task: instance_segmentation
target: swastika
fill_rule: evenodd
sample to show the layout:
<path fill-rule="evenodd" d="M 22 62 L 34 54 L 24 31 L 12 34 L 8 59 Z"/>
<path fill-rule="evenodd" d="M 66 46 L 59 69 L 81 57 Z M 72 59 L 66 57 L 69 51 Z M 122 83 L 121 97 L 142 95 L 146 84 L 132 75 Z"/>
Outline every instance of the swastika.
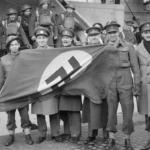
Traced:
<path fill-rule="evenodd" d="M 62 80 L 66 78 L 68 75 L 66 71 L 63 67 L 61 67 L 57 70 L 55 70 L 57 71 L 53 73 L 49 78 L 45 80 L 47 84 L 51 83 L 53 81 L 59 76 L 60 76 Z M 72 73 L 81 67 L 79 63 L 73 55 L 68 61 L 68 63 L 72 66 L 73 70 L 70 74 Z M 68 78 L 69 80 L 69 77 Z"/>

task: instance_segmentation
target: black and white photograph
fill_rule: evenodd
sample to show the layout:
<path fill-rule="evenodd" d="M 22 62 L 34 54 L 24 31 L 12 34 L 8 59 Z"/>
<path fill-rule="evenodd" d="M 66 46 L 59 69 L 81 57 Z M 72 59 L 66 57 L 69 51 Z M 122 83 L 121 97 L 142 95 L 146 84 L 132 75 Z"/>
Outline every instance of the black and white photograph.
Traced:
<path fill-rule="evenodd" d="M 150 0 L 0 0 L 0 150 L 150 150 Z"/>

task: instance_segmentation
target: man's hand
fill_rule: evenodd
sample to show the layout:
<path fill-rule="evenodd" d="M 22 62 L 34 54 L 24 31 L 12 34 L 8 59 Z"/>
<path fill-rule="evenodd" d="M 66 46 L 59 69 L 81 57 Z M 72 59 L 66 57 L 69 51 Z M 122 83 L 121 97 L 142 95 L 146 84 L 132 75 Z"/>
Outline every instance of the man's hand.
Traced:
<path fill-rule="evenodd" d="M 141 87 L 141 83 L 137 83 L 139 84 L 135 84 L 133 90 L 133 95 L 136 97 L 140 95 Z"/>
<path fill-rule="evenodd" d="M 36 39 L 35 35 L 34 37 L 33 35 L 31 38 L 32 41 L 35 41 Z"/>

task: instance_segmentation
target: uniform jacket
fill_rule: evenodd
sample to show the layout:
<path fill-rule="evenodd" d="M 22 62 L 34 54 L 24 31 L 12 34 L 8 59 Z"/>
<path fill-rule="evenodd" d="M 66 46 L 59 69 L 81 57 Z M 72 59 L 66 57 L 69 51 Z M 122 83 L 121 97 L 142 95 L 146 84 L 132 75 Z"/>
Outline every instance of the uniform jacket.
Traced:
<path fill-rule="evenodd" d="M 21 24 L 21 23 L 17 21 L 15 22 L 19 24 L 18 32 L 21 39 L 24 45 L 25 46 L 29 48 L 30 48 L 30 44 L 28 39 Z M 1 28 L 2 26 L 1 30 L 3 31 L 0 31 L 2 37 L 3 36 L 4 36 L 5 40 L 7 35 L 6 34 L 7 28 L 7 24 L 9 24 L 9 21 L 5 20 L 4 19 L 4 23 L 5 24 L 1 23 Z"/>
<path fill-rule="evenodd" d="M 118 64 L 118 73 L 119 75 L 122 71 L 122 82 L 119 83 L 122 83 L 122 88 L 128 89 L 132 87 L 133 87 L 133 91 L 134 93 L 132 94 L 137 95 L 139 95 L 140 85 L 140 71 L 138 61 L 137 55 L 135 50 L 133 46 L 133 45 L 130 44 L 124 41 L 119 40 L 121 41 L 115 45 L 114 45 L 118 50 L 118 59 L 116 59 L 116 64 Z M 131 70 L 133 74 L 133 80 L 131 79 L 132 77 L 131 78 L 131 73 L 129 71 L 128 69 L 132 69 Z M 128 72 L 129 72 L 129 73 L 124 74 L 122 69 L 125 69 L 123 70 Z M 134 85 L 133 83 L 134 80 Z M 128 81 L 125 81 L 126 80 Z"/>
<path fill-rule="evenodd" d="M 45 13 L 43 12 L 46 11 L 50 12 L 50 9 L 44 10 L 40 8 L 38 8 L 34 11 L 33 12 L 31 16 L 31 19 L 29 23 L 29 33 L 30 37 L 34 36 L 34 30 L 38 23 L 37 22 L 38 19 L 36 18 L 39 17 L 38 15 L 37 17 L 37 11 L 38 13 L 39 16 L 41 13 Z M 57 28 L 55 24 L 56 24 L 55 17 L 55 15 L 52 11 L 52 16 L 51 20 L 53 24 L 52 28 L 53 27 L 52 31 L 53 29 L 53 35 L 56 36 L 57 36 Z"/>
<path fill-rule="evenodd" d="M 8 54 L 2 57 L 1 56 L 0 70 L 0 88 L 1 90 L 2 86 L 4 83 L 7 77 L 9 71 L 10 72 L 11 71 L 13 63 L 16 57 L 16 55 L 11 55 L 9 52 Z"/>
<path fill-rule="evenodd" d="M 28 16 L 22 15 L 21 18 L 21 24 L 23 29 L 25 33 L 27 38 L 28 38 L 28 40 L 30 43 L 31 45 L 32 43 L 29 33 L 29 24 L 31 17 L 32 16 Z"/>
<path fill-rule="evenodd" d="M 33 114 L 40 114 L 47 115 L 56 114 L 58 111 L 58 99 L 51 95 L 51 94 L 48 94 L 44 95 L 38 98 L 40 99 L 36 100 L 38 101 L 32 104 L 32 108 L 31 110 Z M 51 47 L 47 47 L 45 48 L 49 48 Z"/>
<path fill-rule="evenodd" d="M 1 60 L 3 75 L 4 75 L 3 78 L 4 82 L 7 77 L 9 71 L 10 72 L 12 68 L 13 63 L 16 57 L 16 55 L 11 55 L 9 52 L 8 54 L 2 57 Z"/>
<path fill-rule="evenodd" d="M 125 40 L 130 43 L 135 44 L 137 44 L 137 41 L 135 36 L 133 32 L 129 30 L 125 29 L 124 28 L 122 33 L 123 35 Z"/>
<path fill-rule="evenodd" d="M 139 61 L 140 66 L 141 78 L 141 93 L 139 98 L 137 102 L 138 106 L 138 109 L 139 113 L 143 114 L 147 114 L 150 115 L 150 55 L 145 48 L 143 42 L 142 42 L 136 47 L 138 48 L 136 48 Z"/>

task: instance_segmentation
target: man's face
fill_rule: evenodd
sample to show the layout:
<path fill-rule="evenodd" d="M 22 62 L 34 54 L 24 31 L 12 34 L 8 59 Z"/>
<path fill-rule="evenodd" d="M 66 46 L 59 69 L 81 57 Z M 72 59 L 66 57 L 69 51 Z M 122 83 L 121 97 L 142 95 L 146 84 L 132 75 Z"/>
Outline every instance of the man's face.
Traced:
<path fill-rule="evenodd" d="M 9 48 L 12 55 L 15 55 L 19 52 L 20 44 L 17 40 L 15 40 L 11 42 Z"/>
<path fill-rule="evenodd" d="M 68 47 L 72 45 L 72 43 L 73 39 L 71 37 L 67 36 L 63 36 L 62 39 L 62 44 L 64 47 Z"/>
<path fill-rule="evenodd" d="M 132 31 L 133 33 L 134 29 L 133 25 L 129 24 L 126 24 L 126 29 Z"/>
<path fill-rule="evenodd" d="M 142 34 L 143 39 L 147 41 L 150 41 L 150 30 L 146 30 L 148 31 L 143 31 Z"/>
<path fill-rule="evenodd" d="M 107 35 L 108 40 L 110 43 L 114 43 L 118 40 L 119 36 L 119 32 L 117 31 L 111 31 L 113 32 L 108 32 Z"/>
<path fill-rule="evenodd" d="M 73 9 L 71 8 L 67 8 L 67 12 L 72 13 L 73 11 Z"/>
<path fill-rule="evenodd" d="M 89 45 L 101 44 L 100 39 L 100 35 L 94 35 L 92 36 L 88 36 L 87 41 Z"/>
<path fill-rule="evenodd" d="M 26 16 L 30 16 L 31 14 L 31 9 L 28 9 L 24 11 L 24 15 Z"/>
<path fill-rule="evenodd" d="M 9 17 L 10 21 L 15 21 L 17 19 L 17 15 L 15 14 L 10 14 Z"/>
<path fill-rule="evenodd" d="M 43 10 L 44 9 L 48 9 L 49 4 L 46 2 L 42 5 Z"/>
<path fill-rule="evenodd" d="M 47 37 L 43 35 L 39 35 L 36 37 L 36 41 L 38 45 L 38 47 L 46 47 L 48 44 L 47 45 L 48 41 L 48 37 Z"/>

